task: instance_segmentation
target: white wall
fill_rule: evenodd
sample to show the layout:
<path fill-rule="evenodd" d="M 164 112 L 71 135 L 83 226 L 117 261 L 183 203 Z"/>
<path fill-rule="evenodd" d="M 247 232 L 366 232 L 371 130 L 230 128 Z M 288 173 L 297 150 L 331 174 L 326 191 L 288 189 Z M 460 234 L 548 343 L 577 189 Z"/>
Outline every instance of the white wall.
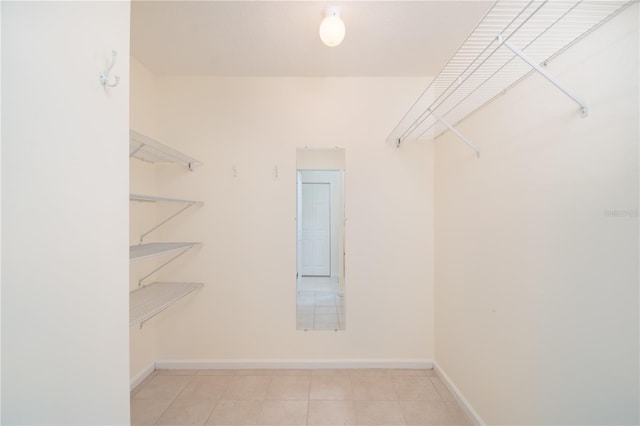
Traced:
<path fill-rule="evenodd" d="M 152 138 L 157 138 L 156 119 L 156 85 L 155 76 L 132 56 L 130 70 L 131 87 L 130 102 L 130 128 Z M 153 369 L 156 353 L 156 325 L 155 321 L 149 321 L 141 328 L 137 326 L 130 328 L 130 377 L 133 386 Z M 137 245 L 140 241 L 140 236 L 157 224 L 158 208 L 156 204 L 135 202 L 130 202 L 129 245 Z M 135 159 L 130 159 L 130 191 L 134 193 L 152 195 L 159 195 L 156 182 L 157 166 Z M 144 276 L 156 266 L 157 262 L 153 261 L 131 264 L 130 269 L 130 290 L 137 289 L 138 279 Z M 146 238 L 145 242 L 157 241 L 157 234 L 153 233 Z M 153 282 L 153 275 L 145 283 Z"/>
<path fill-rule="evenodd" d="M 435 258 L 436 360 L 487 424 L 638 424 L 638 379 L 638 177 L 639 106 L 638 85 L 638 9 L 635 5 L 552 61 L 547 68 L 589 103 L 590 117 L 581 120 L 578 106 L 540 76 L 534 75 L 459 125 L 459 130 L 482 149 L 480 159 L 450 133 L 437 140 L 435 186 L 436 254 Z M 608 216 L 606 212 L 617 210 L 624 216 Z"/>
<path fill-rule="evenodd" d="M 100 3 L 64 2 L 2 2 L 2 248 L 2 424 L 103 424 L 120 425 L 129 423 L 128 365 L 127 212 L 128 165 L 126 156 L 128 141 L 128 111 L 129 1 Z M 114 71 L 123 77 L 118 87 L 106 90 L 98 83 L 98 75 L 110 60 L 112 48 L 120 52 Z"/>
<path fill-rule="evenodd" d="M 432 147 L 428 144 L 409 144 L 400 151 L 384 142 L 385 137 L 425 83 L 425 79 L 385 78 L 240 78 L 170 77 L 158 78 L 158 128 L 161 139 L 204 161 L 205 165 L 192 173 L 170 172 L 158 176 L 158 185 L 168 192 L 206 201 L 204 207 L 169 225 L 161 236 L 165 239 L 204 241 L 202 249 L 178 260 L 162 279 L 204 280 L 205 288 L 158 317 L 159 359 L 213 360 L 230 359 L 366 359 L 389 360 L 431 359 L 433 355 L 432 247 Z M 345 332 L 296 332 L 295 314 L 296 232 L 296 149 L 306 146 L 316 148 L 345 147 L 347 178 L 346 270 L 348 286 L 347 328 Z M 275 165 L 279 170 L 279 178 L 273 175 Z"/>
<path fill-rule="evenodd" d="M 345 166 L 345 157 L 343 148 L 338 147 L 327 149 L 316 149 L 305 147 L 297 150 L 296 159 L 296 166 L 298 170 L 344 170 Z"/>

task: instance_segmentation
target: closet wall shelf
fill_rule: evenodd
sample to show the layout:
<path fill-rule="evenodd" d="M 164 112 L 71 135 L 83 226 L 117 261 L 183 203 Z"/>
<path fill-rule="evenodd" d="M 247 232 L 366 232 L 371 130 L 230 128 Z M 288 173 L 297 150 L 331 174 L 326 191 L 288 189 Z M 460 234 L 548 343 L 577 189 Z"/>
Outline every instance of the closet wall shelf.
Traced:
<path fill-rule="evenodd" d="M 130 201 L 147 202 L 153 203 L 158 202 L 183 203 L 201 205 L 204 203 L 202 201 L 190 200 L 174 198 L 155 196 L 151 195 L 139 194 L 131 193 L 129 197 Z"/>
<path fill-rule="evenodd" d="M 149 163 L 156 164 L 176 164 L 184 166 L 192 170 L 203 164 L 201 162 L 178 151 L 133 130 L 130 130 L 130 156 Z"/>
<path fill-rule="evenodd" d="M 130 246 L 130 259 L 131 263 L 147 260 L 152 258 L 178 252 L 181 253 L 201 244 L 198 242 L 157 242 L 155 243 L 150 243 Z"/>
<path fill-rule="evenodd" d="M 159 223 L 140 235 L 140 243 L 142 243 L 145 237 L 188 209 L 193 206 L 200 206 L 204 204 L 202 201 L 186 200 L 182 199 L 162 197 L 132 193 L 130 196 L 130 201 L 147 202 L 153 203 L 162 202 L 184 204 L 184 206 Z"/>
<path fill-rule="evenodd" d="M 179 300 L 191 293 L 203 287 L 203 283 L 183 282 L 156 282 L 130 292 L 130 326 L 139 325 L 142 327 L 143 323 L 152 318 Z"/>
<path fill-rule="evenodd" d="M 151 277 L 160 270 L 201 243 L 197 242 L 158 242 L 142 244 L 143 239 L 152 232 L 192 206 L 200 206 L 204 203 L 199 201 L 142 194 L 130 193 L 130 201 L 149 203 L 161 203 L 181 204 L 177 211 L 141 235 L 139 245 L 130 246 L 130 262 L 134 263 L 151 259 L 162 256 L 164 260 L 150 272 L 138 280 L 138 288 L 130 293 L 130 326 L 137 325 L 141 327 L 145 322 L 187 295 L 202 287 L 203 283 L 187 282 L 156 282 L 143 286 L 143 281 Z M 199 161 L 130 129 L 130 157 L 154 164 L 175 164 L 183 166 L 193 171 L 195 167 L 202 165 Z"/>
<path fill-rule="evenodd" d="M 579 105 L 583 117 L 587 115 L 587 105 L 568 88 L 561 83 L 545 68 L 548 62 L 571 45 L 616 15 L 626 7 L 632 4 L 634 0 L 585 1 L 577 0 L 557 1 L 537 0 L 497 0 L 473 31 L 440 72 L 422 93 L 388 136 L 387 141 L 398 146 L 405 140 L 422 140 L 435 139 L 448 130 L 452 130 L 457 136 L 478 154 L 479 150 L 453 127 L 477 110 L 508 90 L 532 72 L 537 71 Z"/>
<path fill-rule="evenodd" d="M 197 242 L 164 242 L 160 243 L 154 243 L 142 244 L 134 246 L 130 246 L 130 262 L 133 263 L 140 261 L 147 260 L 152 258 L 169 254 L 173 254 L 173 256 L 169 258 L 144 276 L 138 280 L 138 285 L 142 286 L 144 280 L 145 280 L 187 252 L 192 248 L 201 244 Z"/>

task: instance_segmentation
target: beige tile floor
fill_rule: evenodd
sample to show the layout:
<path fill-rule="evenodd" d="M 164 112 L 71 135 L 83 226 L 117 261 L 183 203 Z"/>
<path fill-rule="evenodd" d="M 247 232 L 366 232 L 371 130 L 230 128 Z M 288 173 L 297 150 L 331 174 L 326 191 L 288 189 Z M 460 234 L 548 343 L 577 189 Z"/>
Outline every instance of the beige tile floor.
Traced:
<path fill-rule="evenodd" d="M 132 426 L 151 425 L 307 425 L 322 426 L 345 425 L 466 425 L 472 424 L 441 380 L 430 370 L 345 369 L 341 370 L 157 370 L 131 393 L 131 422 Z"/>
<path fill-rule="evenodd" d="M 337 277 L 303 277 L 298 280 L 296 306 L 297 310 L 296 319 L 297 330 L 334 330 L 345 329 L 345 312 L 344 297 L 340 296 L 338 290 L 338 281 Z"/>

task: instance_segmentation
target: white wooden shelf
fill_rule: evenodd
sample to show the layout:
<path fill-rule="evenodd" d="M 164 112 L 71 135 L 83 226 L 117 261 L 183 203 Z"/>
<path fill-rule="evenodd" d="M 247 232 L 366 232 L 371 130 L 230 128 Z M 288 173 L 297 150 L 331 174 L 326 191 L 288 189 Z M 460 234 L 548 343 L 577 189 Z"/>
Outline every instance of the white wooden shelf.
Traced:
<path fill-rule="evenodd" d="M 176 164 L 184 166 L 191 170 L 203 164 L 201 162 L 161 143 L 130 129 L 130 156 L 149 163 L 156 164 Z"/>
<path fill-rule="evenodd" d="M 130 293 L 130 320 L 129 325 L 132 326 L 139 324 L 141 325 L 179 300 L 202 287 L 203 283 L 181 282 L 156 282 L 135 290 Z"/>
<path fill-rule="evenodd" d="M 200 244 L 199 242 L 158 242 L 154 243 L 150 243 L 130 246 L 130 261 L 133 263 L 172 253 L 180 252 L 184 252 Z"/>

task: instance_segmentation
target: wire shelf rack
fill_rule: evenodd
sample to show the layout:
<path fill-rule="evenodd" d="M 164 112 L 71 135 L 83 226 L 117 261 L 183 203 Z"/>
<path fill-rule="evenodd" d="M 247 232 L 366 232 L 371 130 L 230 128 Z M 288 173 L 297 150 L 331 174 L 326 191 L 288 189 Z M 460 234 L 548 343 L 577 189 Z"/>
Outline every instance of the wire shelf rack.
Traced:
<path fill-rule="evenodd" d="M 398 145 L 405 140 L 435 139 L 478 109 L 504 92 L 532 72 L 533 65 L 521 60 L 525 55 L 542 68 L 555 56 L 630 5 L 634 0 L 604 0 L 596 1 L 560 0 L 556 1 L 538 0 L 498 0 L 427 88 L 423 92 L 389 135 L 387 141 Z M 513 46 L 524 55 L 516 54 Z M 583 106 L 583 116 L 587 108 Z"/>
<path fill-rule="evenodd" d="M 138 325 L 142 326 L 143 323 L 152 318 L 179 300 L 191 293 L 203 287 L 203 283 L 185 282 L 156 282 L 135 290 L 130 293 L 130 326 Z"/>
<path fill-rule="evenodd" d="M 184 252 L 202 243 L 196 242 L 156 242 L 154 243 L 150 243 L 130 246 L 130 261 L 133 263 L 172 253 L 180 252 Z"/>
<path fill-rule="evenodd" d="M 203 164 L 201 162 L 178 151 L 133 130 L 130 130 L 130 156 L 149 163 L 156 164 L 176 164 L 184 166 L 191 170 Z"/>
<path fill-rule="evenodd" d="M 166 202 L 171 203 L 183 204 L 183 206 L 173 213 L 140 235 L 140 243 L 142 243 L 145 237 L 179 215 L 193 206 L 201 206 L 205 203 L 201 201 L 189 200 L 156 196 L 132 193 L 129 197 L 130 201 L 134 201 L 148 203 Z"/>

